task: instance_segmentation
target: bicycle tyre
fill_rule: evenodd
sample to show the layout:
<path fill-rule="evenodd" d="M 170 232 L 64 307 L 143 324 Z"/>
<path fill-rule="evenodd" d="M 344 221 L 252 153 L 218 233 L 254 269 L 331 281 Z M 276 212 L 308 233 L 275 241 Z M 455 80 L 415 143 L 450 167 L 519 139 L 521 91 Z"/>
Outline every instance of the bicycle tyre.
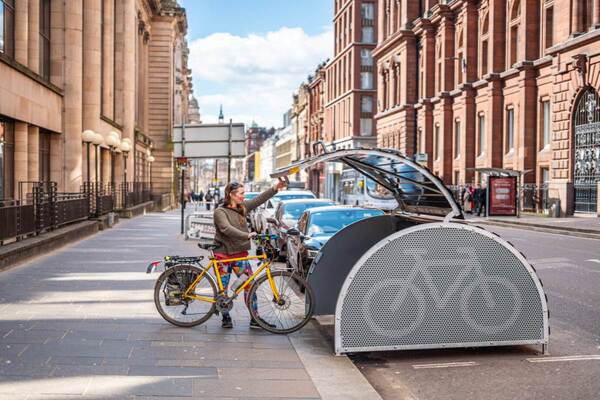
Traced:
<path fill-rule="evenodd" d="M 295 273 L 287 271 L 274 271 L 270 274 L 275 281 L 279 291 L 289 298 L 283 284 L 287 278 L 288 282 L 293 281 L 297 288 L 298 292 L 291 289 L 298 298 L 304 297 L 304 316 L 292 325 L 286 326 L 273 325 L 269 321 L 276 322 L 271 319 L 265 319 L 267 315 L 261 315 L 258 306 L 255 309 L 252 304 L 252 299 L 258 298 L 261 294 L 270 293 L 266 296 L 274 296 L 267 276 L 268 275 L 264 274 L 255 280 L 249 291 L 247 298 L 247 307 L 253 319 L 264 329 L 269 332 L 277 334 L 286 334 L 294 332 L 300 329 L 308 323 L 314 313 L 315 301 L 315 297 L 313 291 L 304 278 Z M 266 293 L 257 293 L 262 290 Z M 279 307 L 272 305 L 270 307 Z M 281 319 L 277 318 L 280 323 Z"/>
<path fill-rule="evenodd" d="M 189 321 L 184 321 L 178 320 L 171 316 L 170 310 L 177 306 L 169 306 L 161 301 L 161 297 L 164 293 L 163 284 L 168 281 L 172 274 L 183 273 L 199 274 L 203 271 L 199 268 L 191 265 L 181 264 L 172 267 L 163 272 L 158 278 L 155 284 L 154 291 L 154 299 L 155 305 L 160 315 L 168 322 L 176 326 L 183 327 L 192 327 L 204 323 L 215 313 L 216 303 L 203 302 L 198 300 L 192 300 L 190 303 L 196 302 L 210 305 L 207 312 L 198 314 L 200 318 Z M 204 290 L 210 292 L 205 294 L 206 297 L 216 298 L 217 294 L 217 290 L 214 281 L 205 275 L 196 286 L 200 286 Z M 208 286 L 204 283 L 207 282 Z"/>

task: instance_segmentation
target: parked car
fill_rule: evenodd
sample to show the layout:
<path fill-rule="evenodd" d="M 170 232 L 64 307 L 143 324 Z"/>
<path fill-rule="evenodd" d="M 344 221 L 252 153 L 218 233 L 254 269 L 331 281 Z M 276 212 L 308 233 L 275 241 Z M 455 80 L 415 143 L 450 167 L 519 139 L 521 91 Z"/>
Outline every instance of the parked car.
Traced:
<path fill-rule="evenodd" d="M 327 199 L 295 199 L 279 201 L 275 209 L 274 216 L 267 219 L 268 225 L 265 232 L 269 234 L 275 234 L 279 238 L 272 244 L 278 249 L 280 260 L 285 260 L 287 244 L 287 230 L 295 226 L 304 211 L 310 208 L 335 205 L 334 201 Z"/>
<path fill-rule="evenodd" d="M 254 220 L 254 229 L 260 233 L 265 233 L 268 225 L 267 218 L 273 217 L 276 205 L 281 201 L 285 200 L 300 199 L 314 199 L 316 198 L 315 194 L 309 191 L 301 190 L 287 190 L 279 192 L 264 204 L 256 210 L 256 214 Z"/>
<path fill-rule="evenodd" d="M 250 200 L 256 197 L 261 192 L 245 192 L 245 200 Z M 252 215 L 254 212 L 255 211 L 251 211 L 246 217 L 248 223 L 252 226 Z"/>
<path fill-rule="evenodd" d="M 360 220 L 384 214 L 383 210 L 358 207 L 338 206 L 319 207 L 307 209 L 300 218 L 296 227 L 292 228 L 287 231 L 287 262 L 288 268 L 298 271 L 302 276 L 306 277 L 311 264 L 321 249 L 330 238 L 339 231 L 351 224 Z"/>

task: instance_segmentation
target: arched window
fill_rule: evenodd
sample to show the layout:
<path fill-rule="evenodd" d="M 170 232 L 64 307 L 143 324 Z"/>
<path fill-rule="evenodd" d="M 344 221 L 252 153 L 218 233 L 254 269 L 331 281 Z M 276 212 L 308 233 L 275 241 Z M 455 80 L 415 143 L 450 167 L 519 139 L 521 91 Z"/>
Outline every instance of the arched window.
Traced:
<path fill-rule="evenodd" d="M 464 51 L 463 46 L 464 42 L 463 38 L 464 36 L 463 34 L 464 32 L 461 26 L 458 30 L 456 41 L 457 45 L 456 54 L 457 54 L 456 59 L 457 62 L 456 67 L 456 84 L 459 85 L 463 83 L 464 63 L 463 59 L 464 57 Z"/>
<path fill-rule="evenodd" d="M 481 20 L 481 24 L 480 35 L 481 39 L 480 56 L 481 63 L 480 64 L 480 76 L 482 77 L 488 73 L 488 66 L 489 52 L 488 48 L 489 38 L 489 14 L 486 10 Z"/>
<path fill-rule="evenodd" d="M 509 68 L 517 62 L 519 57 L 518 55 L 519 33 L 520 28 L 521 12 L 521 0 L 515 0 L 511 3 L 513 4 L 509 3 L 510 9 L 510 18 L 508 23 L 509 45 L 509 50 L 508 57 L 509 63 L 507 67 Z"/>

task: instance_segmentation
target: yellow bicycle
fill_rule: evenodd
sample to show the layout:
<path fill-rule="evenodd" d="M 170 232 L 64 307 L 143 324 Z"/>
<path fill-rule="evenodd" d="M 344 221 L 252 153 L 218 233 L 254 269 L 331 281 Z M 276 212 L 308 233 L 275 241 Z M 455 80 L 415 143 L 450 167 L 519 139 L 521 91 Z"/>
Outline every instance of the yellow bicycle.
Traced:
<path fill-rule="evenodd" d="M 154 294 L 155 305 L 163 318 L 174 325 L 182 327 L 191 327 L 204 323 L 214 314 L 230 311 L 238 295 L 251 284 L 246 300 L 246 304 L 253 319 L 264 329 L 273 333 L 283 334 L 293 332 L 303 327 L 311 319 L 314 309 L 314 294 L 307 282 L 296 273 L 285 270 L 272 270 L 272 261 L 276 253 L 270 241 L 277 239 L 272 235 L 257 235 L 257 255 L 238 258 L 219 260 L 214 257 L 213 250 L 218 246 L 211 244 L 199 244 L 200 247 L 210 252 L 210 263 L 202 268 L 196 263 L 184 263 L 170 267 L 159 276 L 155 285 Z M 250 260 L 257 260 L 261 261 L 254 273 L 230 293 L 223 285 L 218 265 Z"/>

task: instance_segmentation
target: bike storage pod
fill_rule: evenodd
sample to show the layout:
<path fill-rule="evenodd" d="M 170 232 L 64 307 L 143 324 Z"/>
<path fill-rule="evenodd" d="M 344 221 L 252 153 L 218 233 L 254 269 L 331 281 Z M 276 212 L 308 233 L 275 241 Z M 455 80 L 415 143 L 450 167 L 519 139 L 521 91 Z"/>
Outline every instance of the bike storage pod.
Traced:
<path fill-rule="evenodd" d="M 309 270 L 308 280 L 315 293 L 316 301 L 315 315 L 335 315 L 335 350 L 337 354 L 352 352 L 536 344 L 546 346 L 549 340 L 549 315 L 546 296 L 536 272 L 521 253 L 505 240 L 481 228 L 465 223 L 461 209 L 443 183 L 427 169 L 394 150 L 353 149 L 328 152 L 278 170 L 271 176 L 278 177 L 324 162 L 343 162 L 346 167 L 357 170 L 390 192 L 400 204 L 393 214 L 362 220 L 341 230 L 327 242 Z"/>

